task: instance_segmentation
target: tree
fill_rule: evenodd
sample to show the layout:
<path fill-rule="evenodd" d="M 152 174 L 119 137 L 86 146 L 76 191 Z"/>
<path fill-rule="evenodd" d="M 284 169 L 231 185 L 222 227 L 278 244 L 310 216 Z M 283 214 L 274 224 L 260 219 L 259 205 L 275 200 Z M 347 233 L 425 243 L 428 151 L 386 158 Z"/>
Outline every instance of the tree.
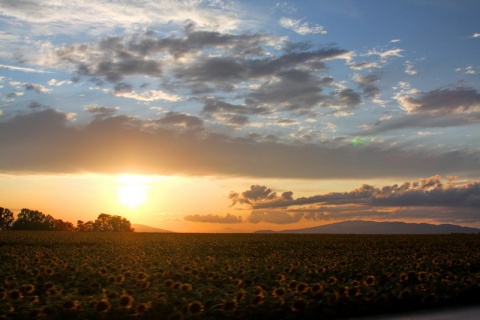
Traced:
<path fill-rule="evenodd" d="M 119 232 L 131 232 L 135 231 L 131 227 L 131 223 L 126 219 L 120 216 L 101 213 L 93 223 L 92 221 L 84 222 L 81 220 L 77 220 L 77 231 L 95 231 L 106 232 L 110 231 Z"/>
<path fill-rule="evenodd" d="M 0 230 L 8 230 L 12 228 L 14 222 L 14 218 L 13 214 L 10 210 L 6 208 L 0 207 Z"/>
<path fill-rule="evenodd" d="M 13 229 L 20 230 L 48 230 L 51 219 L 46 217 L 44 214 L 38 211 L 29 209 L 23 208 L 19 214 L 18 214 L 17 218 L 13 224 Z"/>
<path fill-rule="evenodd" d="M 55 219 L 54 222 L 54 226 L 53 230 L 58 231 L 72 231 L 76 228 L 74 226 L 71 222 L 65 221 L 64 221 L 61 219 Z"/>

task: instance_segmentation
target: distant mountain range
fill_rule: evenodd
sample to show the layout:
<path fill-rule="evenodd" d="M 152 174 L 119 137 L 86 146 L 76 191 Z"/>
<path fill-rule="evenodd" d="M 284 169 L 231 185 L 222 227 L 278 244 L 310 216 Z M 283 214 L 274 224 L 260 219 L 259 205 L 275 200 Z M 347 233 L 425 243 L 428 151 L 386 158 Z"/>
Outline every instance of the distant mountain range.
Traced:
<path fill-rule="evenodd" d="M 446 224 L 436 225 L 424 223 L 387 222 L 379 222 L 356 220 L 346 221 L 308 228 L 277 231 L 267 230 L 261 230 L 253 232 L 255 233 L 284 233 L 307 234 L 317 233 L 320 234 L 440 234 L 463 233 L 480 233 L 480 229 L 458 226 L 459 225 Z"/>
<path fill-rule="evenodd" d="M 148 226 L 140 224 L 131 224 L 131 227 L 134 228 L 134 231 L 137 232 L 159 233 L 174 233 L 171 231 L 162 229 Z"/>

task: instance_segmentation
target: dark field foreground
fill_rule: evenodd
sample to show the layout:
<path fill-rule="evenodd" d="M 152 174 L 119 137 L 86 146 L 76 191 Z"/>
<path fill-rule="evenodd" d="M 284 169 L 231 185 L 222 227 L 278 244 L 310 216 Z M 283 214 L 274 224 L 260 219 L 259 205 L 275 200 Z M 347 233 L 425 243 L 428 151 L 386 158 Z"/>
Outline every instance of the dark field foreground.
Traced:
<path fill-rule="evenodd" d="M 480 304 L 480 235 L 373 235 L 205 234 L 140 234 L 132 233 L 16 232 L 1 231 L 0 236 L 0 318 L 13 319 L 189 319 L 330 319 L 385 315 L 429 309 L 440 309 L 463 305 Z"/>

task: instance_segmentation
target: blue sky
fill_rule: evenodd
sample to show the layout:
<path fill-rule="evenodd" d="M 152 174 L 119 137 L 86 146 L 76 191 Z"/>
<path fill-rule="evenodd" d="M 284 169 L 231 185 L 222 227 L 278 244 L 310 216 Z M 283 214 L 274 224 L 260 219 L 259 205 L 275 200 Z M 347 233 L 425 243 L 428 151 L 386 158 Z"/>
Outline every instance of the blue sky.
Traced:
<path fill-rule="evenodd" d="M 309 181 L 311 190 L 322 180 L 344 181 L 380 181 L 391 184 L 430 178 L 455 176 L 464 185 L 480 178 L 480 123 L 480 30 L 478 1 L 209 1 L 63 1 L 5 0 L 0 5 L 0 127 L 0 173 L 10 177 L 30 175 L 133 174 L 192 177 L 243 178 L 245 187 L 264 186 L 269 179 L 275 179 L 277 187 L 292 184 L 287 181 Z"/>

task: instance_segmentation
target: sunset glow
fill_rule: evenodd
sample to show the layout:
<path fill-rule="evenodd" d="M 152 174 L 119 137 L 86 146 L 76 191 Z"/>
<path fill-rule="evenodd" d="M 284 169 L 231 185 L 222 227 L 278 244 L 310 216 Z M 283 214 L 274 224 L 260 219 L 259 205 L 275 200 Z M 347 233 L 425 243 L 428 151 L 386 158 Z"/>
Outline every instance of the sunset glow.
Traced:
<path fill-rule="evenodd" d="M 136 223 L 178 232 L 246 232 L 303 228 L 347 220 L 397 221 L 447 223 L 480 228 L 480 83 L 478 1 L 285 1 L 163 1 L 49 0 L 7 2 L 0 6 L 0 205 L 18 214 L 24 207 L 73 222 L 94 220 L 99 213 L 120 215 Z"/>
<path fill-rule="evenodd" d="M 118 178 L 119 186 L 118 194 L 119 202 L 124 205 L 135 208 L 144 203 L 147 199 L 147 188 L 146 183 L 148 182 L 148 178 L 139 176 L 131 175 L 123 175 Z"/>

